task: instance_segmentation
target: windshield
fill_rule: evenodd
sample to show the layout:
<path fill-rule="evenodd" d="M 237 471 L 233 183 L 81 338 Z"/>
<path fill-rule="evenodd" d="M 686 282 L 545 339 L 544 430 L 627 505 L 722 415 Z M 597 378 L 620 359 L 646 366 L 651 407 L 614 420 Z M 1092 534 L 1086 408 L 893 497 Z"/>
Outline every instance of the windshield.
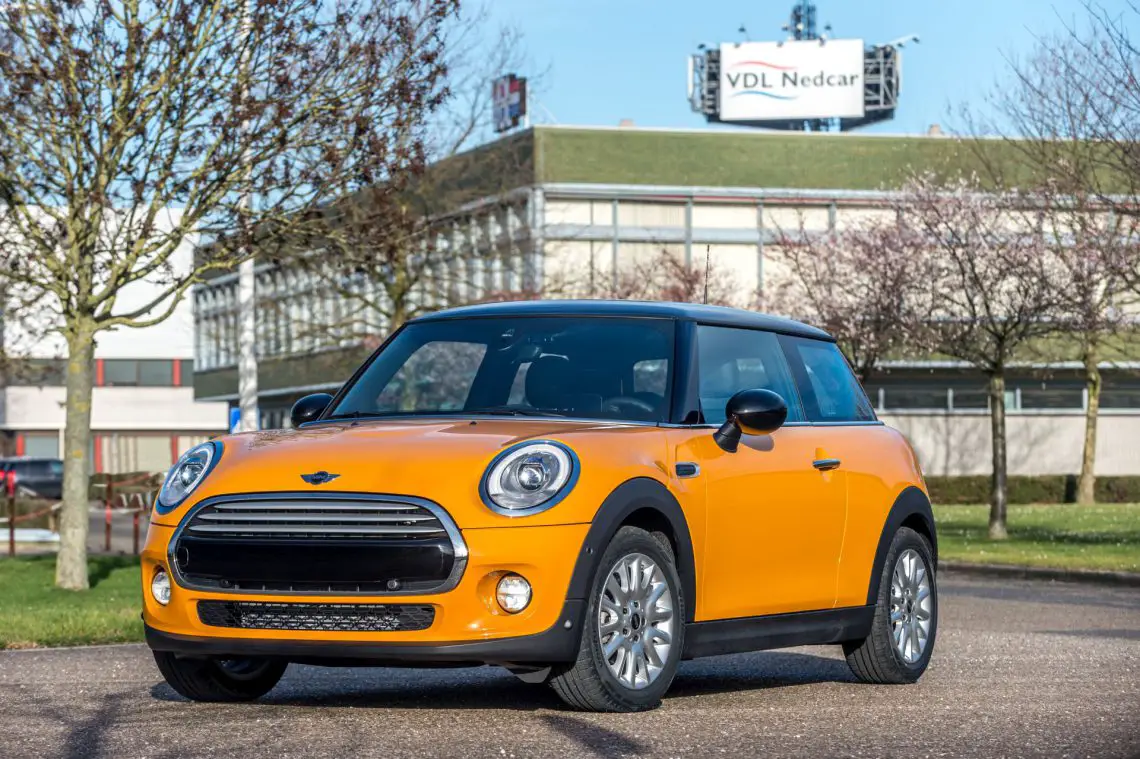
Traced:
<path fill-rule="evenodd" d="M 652 422 L 666 421 L 670 409 L 674 322 L 667 319 L 587 317 L 527 317 L 429 321 L 410 324 L 398 333 L 331 410 L 329 418 L 389 416 L 478 414 L 558 416 Z"/>

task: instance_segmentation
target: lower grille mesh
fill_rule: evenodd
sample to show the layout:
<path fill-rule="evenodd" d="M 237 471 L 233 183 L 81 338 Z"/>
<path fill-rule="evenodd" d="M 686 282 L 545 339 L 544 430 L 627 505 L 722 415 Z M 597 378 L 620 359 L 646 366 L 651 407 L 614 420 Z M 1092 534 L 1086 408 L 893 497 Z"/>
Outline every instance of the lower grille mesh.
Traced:
<path fill-rule="evenodd" d="M 276 603 L 216 601 L 199 601 L 198 614 L 202 623 L 210 626 L 247 629 L 364 632 L 412 631 L 427 629 L 434 622 L 435 608 L 430 605 L 334 604 Z"/>

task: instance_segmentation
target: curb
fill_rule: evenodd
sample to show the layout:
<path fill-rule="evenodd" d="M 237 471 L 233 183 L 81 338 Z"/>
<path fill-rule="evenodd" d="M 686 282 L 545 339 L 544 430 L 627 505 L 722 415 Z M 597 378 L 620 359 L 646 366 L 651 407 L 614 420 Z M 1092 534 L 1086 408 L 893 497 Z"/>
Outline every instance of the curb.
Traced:
<path fill-rule="evenodd" d="M 1037 567 L 1017 565 L 982 564 L 952 561 L 939 561 L 938 566 L 939 571 L 948 571 L 954 573 L 980 577 L 1021 579 L 1084 583 L 1123 587 L 1140 587 L 1140 573 L 1094 570 L 1066 569 Z"/>

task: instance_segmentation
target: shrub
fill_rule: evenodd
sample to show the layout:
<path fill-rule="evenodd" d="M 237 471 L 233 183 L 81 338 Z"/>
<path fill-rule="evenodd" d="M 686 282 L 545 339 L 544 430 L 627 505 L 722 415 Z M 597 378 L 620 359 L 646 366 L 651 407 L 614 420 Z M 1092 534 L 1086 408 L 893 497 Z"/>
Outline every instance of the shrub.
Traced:
<path fill-rule="evenodd" d="M 1008 503 L 1013 504 L 1056 503 L 1071 503 L 1076 500 L 1076 475 L 1040 475 L 1036 476 L 1010 476 L 1008 480 Z M 932 502 L 938 504 L 983 504 L 989 502 L 991 481 L 988 475 L 975 476 L 939 476 L 926 478 Z M 1096 500 L 1103 503 L 1140 503 L 1140 476 L 1123 476 L 1115 477 L 1101 476 L 1096 481 Z"/>

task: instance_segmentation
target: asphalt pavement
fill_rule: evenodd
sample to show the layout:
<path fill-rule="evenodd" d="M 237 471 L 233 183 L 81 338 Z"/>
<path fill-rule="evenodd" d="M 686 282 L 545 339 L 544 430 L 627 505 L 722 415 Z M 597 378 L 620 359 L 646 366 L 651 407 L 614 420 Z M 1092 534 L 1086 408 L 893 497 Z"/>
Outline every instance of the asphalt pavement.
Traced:
<path fill-rule="evenodd" d="M 290 668 L 280 685 L 259 703 L 236 705 L 196 704 L 181 699 L 163 683 L 145 647 L 136 645 L 0 653 L 0 757 L 273 757 L 557 757 L 595 756 L 1128 757 L 1140 757 L 1140 589 L 1017 580 L 996 581 L 942 574 L 941 627 L 931 667 L 917 686 L 871 686 L 854 683 L 837 647 L 803 648 L 685 662 L 662 708 L 650 713 L 623 715 L 587 714 L 566 710 L 547 687 L 522 683 L 499 669 L 426 670 Z"/>

